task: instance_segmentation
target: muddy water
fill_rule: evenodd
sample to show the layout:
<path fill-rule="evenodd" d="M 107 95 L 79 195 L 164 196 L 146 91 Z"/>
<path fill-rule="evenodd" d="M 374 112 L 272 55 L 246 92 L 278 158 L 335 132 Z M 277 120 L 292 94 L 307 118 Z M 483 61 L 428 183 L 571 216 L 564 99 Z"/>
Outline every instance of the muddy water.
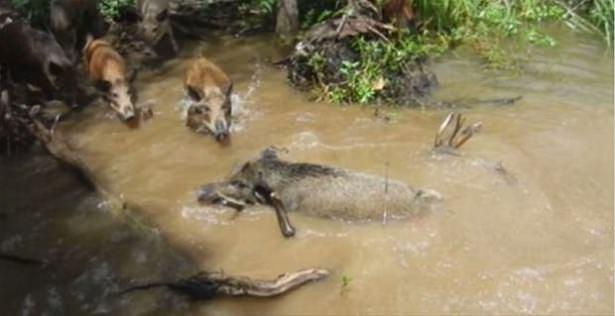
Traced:
<path fill-rule="evenodd" d="M 138 214 L 196 267 L 258 277 L 273 277 L 282 272 L 315 266 L 331 269 L 330 278 L 274 300 L 226 299 L 199 304 L 172 303 L 157 308 L 205 315 L 270 314 L 280 315 L 303 314 L 524 313 L 557 314 L 613 313 L 613 58 L 598 41 L 570 34 L 562 36 L 557 50 L 536 51 L 522 74 L 484 72 L 477 61 L 462 54 L 445 57 L 434 66 L 441 83 L 438 99 L 463 101 L 522 95 L 523 99 L 513 106 L 476 105 L 462 110 L 470 121 L 483 121 L 484 131 L 466 144 L 461 157 L 440 157 L 430 152 L 434 132 L 447 110 L 384 110 L 375 117 L 373 109 L 313 103 L 287 85 L 284 72 L 266 65 L 268 60 L 279 56 L 270 38 L 224 38 L 192 46 L 182 58 L 140 75 L 140 100 L 154 105 L 156 117 L 136 130 L 128 129 L 99 108 L 92 108 L 60 131 L 71 135 L 71 142 L 115 191 L 142 207 Z M 333 165 L 399 179 L 412 185 L 433 188 L 444 194 L 446 209 L 416 221 L 385 223 L 345 223 L 295 214 L 289 215 L 299 233 L 289 241 L 280 236 L 273 211 L 259 206 L 238 214 L 226 208 L 199 206 L 194 199 L 197 186 L 226 177 L 234 167 L 272 145 L 287 149 L 286 159 Z M 189 57 L 203 51 L 235 80 L 235 123 L 231 146 L 222 147 L 209 138 L 189 132 L 181 120 L 182 76 Z M 163 261 L 165 253 L 156 252 L 147 263 Z M 151 305 L 150 292 L 136 295 Z M 106 253 L 99 261 L 111 260 L 113 253 Z M 499 162 L 507 172 L 497 171 Z M 137 302 L 129 307 L 140 310 Z"/>

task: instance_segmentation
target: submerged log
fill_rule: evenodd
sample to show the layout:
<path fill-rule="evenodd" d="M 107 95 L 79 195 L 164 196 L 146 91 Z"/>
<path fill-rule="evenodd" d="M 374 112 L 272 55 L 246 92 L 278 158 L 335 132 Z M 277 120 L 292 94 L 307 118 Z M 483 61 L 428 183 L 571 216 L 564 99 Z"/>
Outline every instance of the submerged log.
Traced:
<path fill-rule="evenodd" d="M 287 273 L 280 275 L 274 280 L 258 280 L 242 276 L 236 277 L 232 276 L 228 276 L 220 272 L 202 272 L 189 278 L 172 282 L 157 282 L 141 285 L 131 287 L 119 293 L 121 295 L 140 290 L 145 290 L 160 287 L 165 287 L 174 292 L 185 295 L 194 300 L 205 300 L 213 298 L 220 295 L 227 296 L 273 297 L 283 294 L 299 287 L 309 282 L 320 280 L 326 277 L 330 273 L 326 270 L 320 269 L 307 269 L 291 273 Z"/>

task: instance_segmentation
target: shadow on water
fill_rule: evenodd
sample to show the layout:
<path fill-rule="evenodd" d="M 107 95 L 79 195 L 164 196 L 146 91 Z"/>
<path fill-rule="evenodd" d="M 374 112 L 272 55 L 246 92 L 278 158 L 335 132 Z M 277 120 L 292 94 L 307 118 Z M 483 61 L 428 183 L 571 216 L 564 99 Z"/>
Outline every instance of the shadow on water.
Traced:
<path fill-rule="evenodd" d="M 157 232 L 126 220 L 109 212 L 93 192 L 87 189 L 74 173 L 69 171 L 43 152 L 39 150 L 34 154 L 0 159 L 2 215 L 0 219 L 0 253 L 42 261 L 42 264 L 30 264 L 13 260 L 0 260 L 2 311 L 3 315 L 35 315 L 48 314 L 55 315 L 100 314 L 124 312 L 128 314 L 141 314 L 167 308 L 180 311 L 185 302 L 183 298 L 161 290 L 150 291 L 146 294 L 137 293 L 120 297 L 112 295 L 136 282 L 179 279 L 195 273 L 196 269 L 190 261 L 169 246 Z"/>

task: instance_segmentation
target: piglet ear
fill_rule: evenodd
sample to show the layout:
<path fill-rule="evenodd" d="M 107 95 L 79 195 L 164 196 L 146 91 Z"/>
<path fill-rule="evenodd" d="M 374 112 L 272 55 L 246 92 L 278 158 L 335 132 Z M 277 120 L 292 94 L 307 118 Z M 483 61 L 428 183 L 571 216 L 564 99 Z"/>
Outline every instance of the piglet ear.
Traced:
<path fill-rule="evenodd" d="M 109 92 L 111 88 L 111 84 L 109 81 L 103 80 L 101 80 L 96 83 L 96 88 L 106 93 L 107 92 Z"/>
<path fill-rule="evenodd" d="M 161 22 L 167 19 L 168 17 L 168 9 L 166 9 L 162 11 L 156 16 L 156 20 L 159 22 Z"/>
<path fill-rule="evenodd" d="M 86 55 L 87 50 L 90 45 L 94 39 L 93 35 L 89 33 L 88 33 L 86 37 L 86 41 L 84 46 L 82 50 L 83 54 Z"/>

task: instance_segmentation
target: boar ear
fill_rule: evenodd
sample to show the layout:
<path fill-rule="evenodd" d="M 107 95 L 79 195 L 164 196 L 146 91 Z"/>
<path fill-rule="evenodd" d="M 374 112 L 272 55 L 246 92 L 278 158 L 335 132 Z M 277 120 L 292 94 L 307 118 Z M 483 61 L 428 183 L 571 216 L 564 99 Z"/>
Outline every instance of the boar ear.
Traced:
<path fill-rule="evenodd" d="M 167 19 L 168 17 L 168 9 L 166 9 L 162 11 L 156 16 L 156 20 L 159 22 L 161 22 Z"/>
<path fill-rule="evenodd" d="M 202 99 L 201 98 L 199 94 L 195 89 L 188 85 L 187 84 L 186 89 L 187 93 L 190 98 L 191 99 L 196 102 L 198 102 Z"/>
<path fill-rule="evenodd" d="M 96 88 L 104 92 L 109 92 L 111 88 L 111 84 L 109 81 L 103 80 L 101 80 L 96 83 Z"/>
<path fill-rule="evenodd" d="M 244 172 L 248 170 L 251 166 L 251 162 L 247 162 L 241 167 L 240 171 L 241 170 L 240 172 Z"/>
<path fill-rule="evenodd" d="M 226 96 L 230 96 L 232 92 L 233 88 L 233 82 L 230 82 L 226 88 L 225 90 L 225 94 Z"/>

